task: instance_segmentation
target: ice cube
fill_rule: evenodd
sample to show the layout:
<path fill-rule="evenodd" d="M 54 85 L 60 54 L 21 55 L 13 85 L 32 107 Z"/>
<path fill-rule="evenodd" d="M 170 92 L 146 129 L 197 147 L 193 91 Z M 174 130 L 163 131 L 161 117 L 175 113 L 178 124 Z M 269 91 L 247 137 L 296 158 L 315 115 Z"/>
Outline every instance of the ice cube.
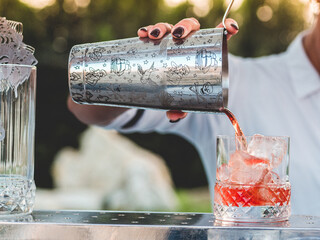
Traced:
<path fill-rule="evenodd" d="M 247 151 L 249 154 L 258 158 L 269 159 L 271 168 L 275 168 L 280 165 L 281 162 L 287 151 L 287 146 L 286 141 L 278 137 L 269 137 L 258 134 L 255 134 L 252 139 L 248 145 Z"/>
<path fill-rule="evenodd" d="M 232 183 L 241 184 L 252 184 L 263 183 L 268 180 L 264 178 L 268 176 L 270 166 L 269 165 L 269 161 L 265 159 L 255 157 L 251 155 L 246 152 L 237 150 L 230 156 L 229 165 L 228 163 L 229 169 L 229 174 L 230 178 L 229 179 Z"/>
<path fill-rule="evenodd" d="M 217 170 L 217 180 L 222 181 L 228 181 L 229 177 L 229 169 L 227 164 L 225 163 L 226 164 L 222 164 Z"/>

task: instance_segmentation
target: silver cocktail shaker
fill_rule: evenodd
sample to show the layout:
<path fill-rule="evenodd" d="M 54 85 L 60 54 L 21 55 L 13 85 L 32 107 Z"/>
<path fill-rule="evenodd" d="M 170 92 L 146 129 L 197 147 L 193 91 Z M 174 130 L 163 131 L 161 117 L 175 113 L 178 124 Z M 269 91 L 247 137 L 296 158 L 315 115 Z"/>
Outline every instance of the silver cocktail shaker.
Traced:
<path fill-rule="evenodd" d="M 74 46 L 71 50 L 69 58 L 69 87 L 71 96 L 74 101 L 81 104 L 104 105 L 123 107 L 150 108 L 168 110 L 178 110 L 204 112 L 216 112 L 222 107 L 227 107 L 228 97 L 228 57 L 226 33 L 225 28 L 215 28 L 196 31 L 185 39 L 179 40 L 173 39 L 170 34 L 160 40 L 153 40 L 146 38 L 133 38 L 111 41 L 78 45 Z M 223 24 L 232 4 L 232 0 L 223 18 Z"/>

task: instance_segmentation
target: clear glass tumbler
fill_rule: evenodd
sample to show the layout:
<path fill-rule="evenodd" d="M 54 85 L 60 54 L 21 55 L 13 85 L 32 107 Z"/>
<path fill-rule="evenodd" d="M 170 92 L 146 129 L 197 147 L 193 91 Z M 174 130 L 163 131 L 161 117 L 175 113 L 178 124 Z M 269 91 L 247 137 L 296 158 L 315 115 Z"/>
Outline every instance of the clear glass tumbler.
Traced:
<path fill-rule="evenodd" d="M 291 187 L 289 181 L 289 137 L 275 137 L 269 136 L 255 135 L 239 139 L 238 137 L 222 136 L 217 136 L 217 159 L 216 182 L 214 192 L 214 213 L 216 220 L 239 222 L 272 222 L 288 220 L 290 213 L 290 205 Z M 247 149 L 239 149 L 238 141 L 247 141 Z"/>
<path fill-rule="evenodd" d="M 0 64 L 0 92 L 1 96 L 0 107 L 0 217 L 14 216 L 27 214 L 32 212 L 35 198 L 34 167 L 34 141 L 35 119 L 35 99 L 36 77 L 36 67 L 27 65 Z"/>

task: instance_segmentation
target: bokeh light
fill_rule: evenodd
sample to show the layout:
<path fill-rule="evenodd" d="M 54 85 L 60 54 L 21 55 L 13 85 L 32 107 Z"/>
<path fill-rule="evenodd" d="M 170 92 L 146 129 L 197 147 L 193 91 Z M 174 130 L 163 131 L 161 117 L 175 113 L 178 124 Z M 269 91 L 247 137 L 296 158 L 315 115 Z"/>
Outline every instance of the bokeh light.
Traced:
<path fill-rule="evenodd" d="M 230 10 L 230 11 L 234 11 L 238 10 L 241 6 L 244 0 L 235 0 L 233 4 L 231 9 Z M 225 6 L 226 8 L 229 4 L 231 0 L 225 0 Z"/>
<path fill-rule="evenodd" d="M 90 4 L 91 0 L 75 0 L 75 3 L 78 7 L 85 8 Z"/>
<path fill-rule="evenodd" d="M 86 8 L 90 4 L 91 0 L 64 0 L 63 4 L 63 8 L 66 13 L 73 13 L 77 12 L 79 8 Z"/>
<path fill-rule="evenodd" d="M 57 52 L 58 53 L 62 53 L 66 51 L 67 49 L 67 42 L 66 38 L 65 38 L 61 36 L 60 37 L 56 37 L 53 41 L 52 46 L 53 50 Z"/>
<path fill-rule="evenodd" d="M 267 5 L 265 5 L 263 6 L 258 8 L 256 13 L 259 20 L 263 22 L 267 22 L 271 19 L 273 15 L 273 11 L 271 7 Z"/>
<path fill-rule="evenodd" d="M 213 1 L 209 0 L 200 0 L 202 1 L 194 0 L 189 0 L 189 1 L 193 6 L 193 11 L 196 15 L 200 17 L 204 17 L 208 14 L 211 9 L 213 5 Z"/>
<path fill-rule="evenodd" d="M 19 1 L 25 4 L 30 7 L 37 9 L 42 9 L 49 6 L 53 5 L 56 1 L 57 0 L 21 0 Z"/>
<path fill-rule="evenodd" d="M 63 8 L 66 13 L 73 13 L 77 11 L 77 6 L 74 0 L 65 0 L 63 4 Z"/>
<path fill-rule="evenodd" d="M 170 7 L 172 7 L 172 8 L 177 6 L 187 1 L 185 0 L 165 0 L 165 4 Z"/>
<path fill-rule="evenodd" d="M 203 17 L 207 16 L 207 15 L 212 8 L 213 6 L 213 1 L 211 0 L 200 0 L 202 1 L 196 0 L 165 0 L 165 4 L 170 7 L 175 7 L 183 3 L 187 2 L 192 5 L 193 5 L 192 10 L 192 11 L 195 15 L 199 17 Z"/>

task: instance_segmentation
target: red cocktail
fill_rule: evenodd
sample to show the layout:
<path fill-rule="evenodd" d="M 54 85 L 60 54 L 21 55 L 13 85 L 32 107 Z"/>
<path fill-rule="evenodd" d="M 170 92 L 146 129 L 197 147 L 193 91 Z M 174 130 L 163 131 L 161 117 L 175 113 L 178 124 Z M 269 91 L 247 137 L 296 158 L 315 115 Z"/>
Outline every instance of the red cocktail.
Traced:
<path fill-rule="evenodd" d="M 220 220 L 254 222 L 287 220 L 290 214 L 290 200 L 291 190 L 288 173 L 289 159 L 288 145 L 289 141 L 289 137 L 271 137 L 259 135 L 255 135 L 251 137 L 237 137 L 219 136 L 217 140 L 217 162 L 216 183 L 214 191 L 214 213 L 216 218 Z M 238 144 L 245 142 L 246 144 L 244 149 L 244 144 Z M 239 146 L 242 146 L 241 150 Z"/>

